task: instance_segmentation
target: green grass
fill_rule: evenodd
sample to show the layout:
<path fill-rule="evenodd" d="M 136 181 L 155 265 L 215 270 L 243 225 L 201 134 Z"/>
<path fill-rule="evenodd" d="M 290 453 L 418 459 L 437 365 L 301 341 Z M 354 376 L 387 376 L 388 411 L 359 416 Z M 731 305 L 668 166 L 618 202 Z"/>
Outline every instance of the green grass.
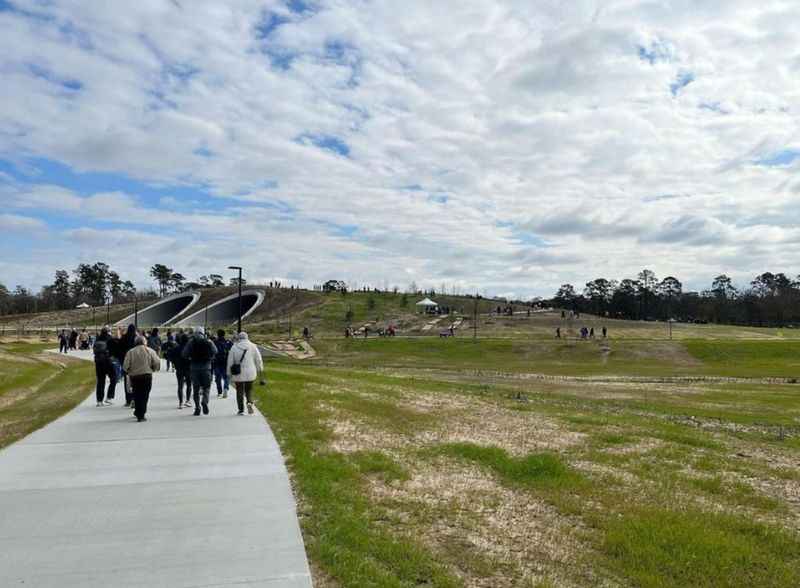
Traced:
<path fill-rule="evenodd" d="M 364 492 L 362 475 L 380 474 L 389 478 L 403 479 L 404 475 L 401 468 L 391 464 L 389 458 L 375 454 L 362 454 L 349 457 L 324 449 L 331 433 L 321 423 L 312 388 L 306 386 L 306 378 L 278 368 L 270 371 L 270 389 L 259 388 L 256 395 L 259 407 L 270 421 L 285 454 L 304 507 L 311 516 L 300 516 L 307 548 L 312 559 L 343 586 L 409 587 L 422 585 L 448 587 L 460 585 L 414 537 L 398 535 L 381 523 L 389 518 L 386 512 L 369 502 Z"/>
<path fill-rule="evenodd" d="M 800 378 L 800 341 L 769 341 L 691 340 L 684 343 L 688 351 L 696 358 L 704 363 L 706 372 L 724 376 L 765 377 L 777 377 Z"/>
<path fill-rule="evenodd" d="M 706 512 L 633 507 L 622 517 L 608 519 L 600 549 L 612 562 L 616 573 L 621 573 L 635 585 L 645 588 L 694 587 L 737 587 L 742 586 L 787 587 L 800 585 L 800 543 L 797 538 L 784 531 L 737 517 Z"/>
<path fill-rule="evenodd" d="M 4 379 L 0 392 L 0 401 L 5 396 L 8 401 L 0 404 L 0 447 L 6 446 L 38 429 L 67 412 L 87 397 L 94 382 L 94 369 L 92 363 L 76 360 L 66 360 L 65 368 L 60 368 L 52 364 L 38 361 L 32 364 L 25 363 L 25 372 L 9 380 Z M 13 351 L 12 355 L 18 355 L 35 359 L 40 346 L 19 344 L 13 347 L 3 346 L 4 351 Z M 0 364 L 0 374 L 7 373 L 9 364 L 19 363 L 11 359 L 1 359 Z"/>
<path fill-rule="evenodd" d="M 511 457 L 505 450 L 497 447 L 488 447 L 467 443 L 453 443 L 434 448 L 434 452 L 476 463 L 491 470 L 507 483 L 527 487 L 546 487 L 564 490 L 574 487 L 583 482 L 582 476 L 567 466 L 557 455 L 550 453 L 531 454 L 520 458 Z"/>

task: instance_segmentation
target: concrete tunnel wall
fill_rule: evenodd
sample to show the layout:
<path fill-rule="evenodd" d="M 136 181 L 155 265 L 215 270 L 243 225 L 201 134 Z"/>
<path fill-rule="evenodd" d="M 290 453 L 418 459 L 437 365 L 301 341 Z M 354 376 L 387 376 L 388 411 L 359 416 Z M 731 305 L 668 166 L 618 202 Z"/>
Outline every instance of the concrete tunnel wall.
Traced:
<path fill-rule="evenodd" d="M 200 298 L 200 293 L 180 293 L 158 301 L 154 304 L 138 311 L 138 325 L 141 327 L 150 327 L 161 326 L 179 317 L 184 314 L 197 303 Z M 133 324 L 135 319 L 135 313 L 117 322 L 118 325 L 124 325 Z"/>
<path fill-rule="evenodd" d="M 182 326 L 231 325 L 237 322 L 239 309 L 238 292 L 215 303 L 203 308 L 184 318 L 171 323 L 178 327 Z M 264 292 L 260 290 L 244 290 L 242 294 L 242 318 L 244 319 L 263 303 L 265 296 Z"/>

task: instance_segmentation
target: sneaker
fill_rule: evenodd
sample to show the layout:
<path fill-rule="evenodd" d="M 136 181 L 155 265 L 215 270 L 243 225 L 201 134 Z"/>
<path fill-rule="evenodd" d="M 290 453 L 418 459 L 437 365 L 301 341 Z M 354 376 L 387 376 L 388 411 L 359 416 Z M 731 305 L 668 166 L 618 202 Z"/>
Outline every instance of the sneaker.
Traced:
<path fill-rule="evenodd" d="M 229 392 L 225 391 L 222 396 L 223 399 L 227 399 L 228 397 L 228 393 Z"/>
<path fill-rule="evenodd" d="M 127 403 L 123 406 L 126 408 L 131 408 L 132 406 L 132 404 L 131 403 Z"/>
<path fill-rule="evenodd" d="M 191 403 L 188 401 L 187 400 L 184 404 L 184 407 L 188 407 L 187 408 L 191 407 Z"/>
<path fill-rule="evenodd" d="M 103 402 L 97 402 L 96 405 L 96 407 L 102 407 L 104 406 Z"/>
<path fill-rule="evenodd" d="M 222 394 L 218 394 L 217 397 L 218 399 L 222 398 Z"/>
<path fill-rule="evenodd" d="M 113 402 L 114 401 L 106 399 L 104 403 L 106 405 L 113 405 Z"/>
<path fill-rule="evenodd" d="M 248 412 L 249 414 L 253 414 L 254 412 L 254 408 L 252 403 L 248 403 L 247 406 Z"/>
<path fill-rule="evenodd" d="M 178 409 L 182 409 L 184 407 L 183 404 L 179 402 L 177 407 Z"/>
<path fill-rule="evenodd" d="M 137 418 L 137 422 L 142 422 L 147 421 L 146 417 L 139 417 L 141 418 Z"/>
<path fill-rule="evenodd" d="M 192 414 L 195 416 L 200 416 L 201 413 L 199 409 L 195 409 L 194 413 Z"/>
<path fill-rule="evenodd" d="M 208 415 L 209 413 L 209 408 L 207 403 L 203 403 L 202 406 L 202 410 L 203 414 Z"/>
<path fill-rule="evenodd" d="M 243 410 L 241 410 L 236 413 L 240 416 L 243 416 L 244 415 L 244 411 Z"/>

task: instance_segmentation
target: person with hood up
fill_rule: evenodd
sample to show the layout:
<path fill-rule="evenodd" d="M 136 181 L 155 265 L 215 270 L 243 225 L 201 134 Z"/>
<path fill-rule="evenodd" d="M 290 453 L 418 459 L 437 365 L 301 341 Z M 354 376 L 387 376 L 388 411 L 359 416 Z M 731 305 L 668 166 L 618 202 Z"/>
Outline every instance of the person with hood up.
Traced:
<path fill-rule="evenodd" d="M 217 349 L 213 342 L 207 338 L 203 327 L 195 327 L 194 335 L 189 340 L 181 355 L 190 362 L 190 371 L 195 408 L 194 415 L 199 416 L 202 410 L 204 415 L 209 415 L 209 399 L 212 380 L 212 368 Z"/>
<path fill-rule="evenodd" d="M 237 402 L 239 415 L 244 415 L 244 400 L 246 396 L 248 413 L 253 415 L 252 388 L 254 383 L 264 368 L 262 356 L 257 346 L 249 340 L 247 333 L 241 332 L 228 354 L 227 371 L 236 389 Z"/>
<path fill-rule="evenodd" d="M 96 371 L 96 397 L 97 407 L 101 407 L 105 405 L 112 405 L 115 394 L 115 389 L 117 381 L 117 373 L 112 358 L 114 347 L 108 326 L 104 326 L 93 345 L 93 353 Z M 107 377 L 109 382 L 106 396 L 105 382 Z"/>
<path fill-rule="evenodd" d="M 160 370 L 161 361 L 157 353 L 151 348 L 147 346 L 147 342 L 144 336 L 139 335 L 135 339 L 135 347 L 127 352 L 123 365 L 123 369 L 130 378 L 132 392 L 134 399 L 134 415 L 139 423 L 147 420 L 145 416 L 152 386 L 152 373 Z"/>
<path fill-rule="evenodd" d="M 189 339 L 188 335 L 181 330 L 169 351 L 168 359 L 174 367 L 177 383 L 178 409 L 190 406 L 191 389 L 190 366 L 190 361 L 183 356 L 183 351 L 188 343 Z"/>
<path fill-rule="evenodd" d="M 125 407 L 130 408 L 134 401 L 132 392 L 129 385 L 128 376 L 124 369 L 124 365 L 126 354 L 135 347 L 135 343 L 137 335 L 135 324 L 129 324 L 126 331 L 121 337 L 117 346 L 117 358 L 122 368 L 122 376 L 124 385 L 125 399 Z"/>

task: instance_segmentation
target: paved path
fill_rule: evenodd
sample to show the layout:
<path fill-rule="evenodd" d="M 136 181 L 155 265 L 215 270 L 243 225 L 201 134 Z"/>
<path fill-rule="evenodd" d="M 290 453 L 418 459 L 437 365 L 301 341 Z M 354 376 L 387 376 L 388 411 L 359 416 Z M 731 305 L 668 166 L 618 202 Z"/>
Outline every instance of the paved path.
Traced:
<path fill-rule="evenodd" d="M 177 410 L 173 373 L 156 374 L 146 422 L 138 424 L 120 403 L 121 387 L 114 406 L 96 408 L 93 394 L 69 414 L 0 452 L 0 587 L 170 587 L 311 587 L 310 576 L 287 474 L 278 446 L 262 416 L 236 416 L 235 393 L 225 400 L 212 399 L 210 416 L 193 417 L 191 409 Z"/>

